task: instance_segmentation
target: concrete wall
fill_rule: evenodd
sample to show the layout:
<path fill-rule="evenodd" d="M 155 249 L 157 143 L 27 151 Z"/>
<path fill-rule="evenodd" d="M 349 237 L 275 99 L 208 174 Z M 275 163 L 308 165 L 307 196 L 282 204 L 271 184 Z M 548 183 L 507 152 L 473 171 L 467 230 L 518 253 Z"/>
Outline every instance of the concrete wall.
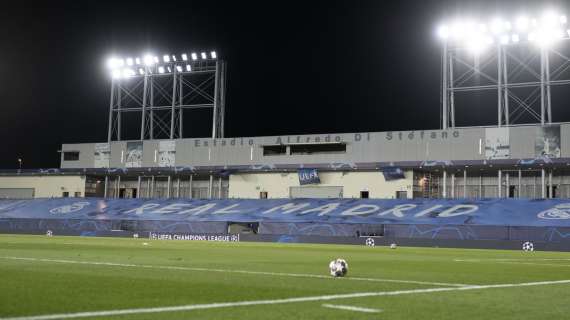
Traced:
<path fill-rule="evenodd" d="M 464 129 L 387 132 L 281 136 L 247 138 L 203 139 L 176 139 L 176 166 L 205 166 L 297 164 L 337 163 L 409 161 L 444 160 L 483 160 L 485 156 L 485 128 L 466 128 Z M 329 153 L 294 155 L 289 154 L 263 156 L 263 146 L 281 144 L 290 145 L 306 143 L 322 143 L 325 142 L 341 142 L 346 144 L 346 153 Z M 538 126 L 509 127 L 510 150 L 512 159 L 524 159 L 535 158 L 535 145 Z M 94 144 L 64 144 L 62 150 L 80 151 L 80 161 L 62 161 L 61 168 L 92 168 L 94 164 Z M 121 156 L 126 154 L 126 142 L 111 142 L 111 155 L 110 166 L 114 168 L 124 168 L 124 160 Z M 158 148 L 158 140 L 144 141 L 142 167 L 156 167 L 155 154 Z M 561 141 L 562 157 L 570 157 L 570 124 L 561 124 Z"/>
<path fill-rule="evenodd" d="M 84 176 L 9 176 L 5 177 L 0 177 L 0 189 L 6 188 L 7 189 L 34 188 L 34 197 L 38 198 L 55 197 L 62 197 L 63 192 L 69 192 L 69 196 L 71 197 L 75 196 L 75 192 L 80 192 L 81 197 L 85 197 L 85 185 L 86 181 Z"/>
<path fill-rule="evenodd" d="M 385 181 L 382 172 L 319 172 L 321 183 L 317 185 L 311 185 L 316 187 L 320 186 L 324 187 L 331 186 L 343 186 L 343 198 L 360 198 L 360 191 L 369 191 L 369 198 L 396 198 L 396 191 L 407 191 L 408 198 L 412 197 L 413 174 L 412 171 L 405 171 L 405 179 L 390 181 Z M 268 198 L 288 198 L 290 194 L 289 191 L 290 187 L 300 186 L 297 172 L 293 173 L 247 173 L 230 175 L 229 186 L 229 198 L 259 198 L 262 191 L 268 192 Z"/>

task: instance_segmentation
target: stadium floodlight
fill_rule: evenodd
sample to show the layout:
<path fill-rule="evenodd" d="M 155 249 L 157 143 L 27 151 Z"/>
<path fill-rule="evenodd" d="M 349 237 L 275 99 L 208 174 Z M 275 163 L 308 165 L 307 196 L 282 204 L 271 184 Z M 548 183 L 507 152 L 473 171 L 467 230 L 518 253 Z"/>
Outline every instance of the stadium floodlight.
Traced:
<path fill-rule="evenodd" d="M 195 53 L 191 53 L 191 56 L 192 60 L 197 60 L 197 54 Z"/>
<path fill-rule="evenodd" d="M 525 16 L 521 16 L 516 19 L 516 27 L 519 31 L 523 31 L 523 32 L 527 30 L 529 26 L 529 19 Z"/>
<path fill-rule="evenodd" d="M 561 24 L 566 24 L 567 22 L 567 17 L 564 15 L 560 16 L 560 20 L 559 18 Z"/>
<path fill-rule="evenodd" d="M 176 70 L 179 72 L 182 72 L 183 70 L 182 66 L 176 66 Z"/>
<path fill-rule="evenodd" d="M 136 65 L 140 65 L 141 63 L 141 61 L 139 57 L 136 57 L 135 59 L 135 63 Z"/>
<path fill-rule="evenodd" d="M 121 71 L 118 69 L 114 69 L 111 74 L 113 79 L 117 79 L 121 78 Z"/>
<path fill-rule="evenodd" d="M 210 55 L 212 59 L 217 59 L 217 55 L 216 51 L 212 51 L 211 50 Z"/>
<path fill-rule="evenodd" d="M 133 66 L 134 62 L 133 58 L 130 58 L 130 57 L 126 59 L 126 64 L 129 66 Z"/>
<path fill-rule="evenodd" d="M 437 33 L 438 37 L 445 40 L 446 39 L 449 37 L 449 29 L 447 26 L 443 25 L 442 25 L 438 27 Z"/>
<path fill-rule="evenodd" d="M 144 59 L 144 64 L 147 66 L 152 66 L 154 64 L 154 60 L 152 55 L 151 55 L 148 54 L 144 56 L 143 61 Z"/>
<path fill-rule="evenodd" d="M 187 61 L 188 57 L 187 58 L 187 53 L 186 55 L 185 53 L 181 55 L 181 57 L 183 61 Z"/>
<path fill-rule="evenodd" d="M 190 65 L 188 63 L 186 66 L 186 71 L 190 72 L 192 70 Z"/>
<path fill-rule="evenodd" d="M 201 52 L 201 57 L 203 60 L 207 59 L 207 54 L 205 52 Z"/>
<path fill-rule="evenodd" d="M 520 40 L 520 38 L 518 34 L 513 34 L 511 37 L 511 41 L 514 43 L 518 43 Z"/>
<path fill-rule="evenodd" d="M 159 56 L 154 56 L 153 60 L 154 58 L 154 63 L 159 63 L 160 61 L 158 57 Z"/>
<path fill-rule="evenodd" d="M 137 69 L 139 70 L 139 74 L 142 75 L 144 75 L 144 69 L 142 68 Z"/>
<path fill-rule="evenodd" d="M 167 63 L 170 62 L 170 56 L 168 55 L 164 55 L 163 58 L 163 62 Z"/>
<path fill-rule="evenodd" d="M 129 78 L 135 75 L 135 71 L 129 68 L 125 68 L 124 70 L 123 68 L 123 78 Z"/>
<path fill-rule="evenodd" d="M 176 56 L 174 55 L 172 55 L 172 61 L 176 62 L 177 60 Z"/>
<path fill-rule="evenodd" d="M 502 20 L 499 18 L 494 18 L 491 23 L 490 28 L 492 33 L 496 35 L 502 32 L 504 24 Z"/>
<path fill-rule="evenodd" d="M 162 74 L 165 73 L 165 70 L 163 66 L 159 66 L 158 68 L 158 72 Z"/>
<path fill-rule="evenodd" d="M 507 35 L 502 35 L 500 38 L 500 43 L 504 45 L 508 44 L 509 42 L 509 36 Z"/>
<path fill-rule="evenodd" d="M 119 58 L 112 57 L 107 60 L 107 65 L 109 69 L 113 69 L 120 68 L 124 66 L 124 60 Z"/>
<path fill-rule="evenodd" d="M 170 74 L 172 71 L 171 67 L 169 66 L 168 65 L 167 69 Z"/>

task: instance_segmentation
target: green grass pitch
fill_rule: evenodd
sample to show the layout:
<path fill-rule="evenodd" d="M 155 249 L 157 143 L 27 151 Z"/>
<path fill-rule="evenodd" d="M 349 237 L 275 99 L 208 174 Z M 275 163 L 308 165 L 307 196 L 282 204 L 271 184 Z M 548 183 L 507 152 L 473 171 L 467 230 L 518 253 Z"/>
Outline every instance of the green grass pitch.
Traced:
<path fill-rule="evenodd" d="M 60 237 L 0 235 L 0 319 L 56 319 L 62 315 L 72 319 L 374 319 L 570 319 L 570 280 L 570 258 L 570 253 L 426 248 L 398 248 L 302 244 L 190 242 L 186 241 L 151 241 L 145 239 Z M 338 257 L 345 258 L 349 264 L 349 275 L 341 280 L 328 276 L 328 261 Z M 123 315 L 117 310 L 127 310 Z"/>

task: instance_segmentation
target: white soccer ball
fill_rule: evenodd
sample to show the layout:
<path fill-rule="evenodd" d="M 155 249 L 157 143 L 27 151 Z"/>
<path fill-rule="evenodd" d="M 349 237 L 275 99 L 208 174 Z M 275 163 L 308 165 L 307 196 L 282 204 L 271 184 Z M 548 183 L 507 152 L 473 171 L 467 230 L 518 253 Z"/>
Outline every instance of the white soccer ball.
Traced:
<path fill-rule="evenodd" d="M 534 246 L 532 242 L 528 241 L 526 242 L 524 242 L 522 246 L 522 250 L 525 251 L 529 252 L 534 251 Z"/>
<path fill-rule="evenodd" d="M 346 275 L 348 271 L 348 264 L 344 259 L 338 258 L 337 259 L 330 262 L 329 264 L 329 268 L 331 276 L 336 277 L 342 277 Z"/>
<path fill-rule="evenodd" d="M 396 243 L 392 243 L 390 246 L 391 249 L 396 249 L 397 248 L 397 244 Z"/>
<path fill-rule="evenodd" d="M 373 247 L 375 246 L 375 242 L 373 238 L 367 238 L 365 242 L 366 246 Z"/>

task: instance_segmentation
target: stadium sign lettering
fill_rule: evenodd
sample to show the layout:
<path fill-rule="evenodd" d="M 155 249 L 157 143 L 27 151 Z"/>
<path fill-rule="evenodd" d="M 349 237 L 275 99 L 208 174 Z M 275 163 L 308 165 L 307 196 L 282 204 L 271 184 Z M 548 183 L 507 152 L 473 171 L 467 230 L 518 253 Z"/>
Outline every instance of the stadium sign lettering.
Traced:
<path fill-rule="evenodd" d="M 386 132 L 386 140 L 399 140 L 397 141 L 406 140 L 411 140 L 418 139 L 422 140 L 427 139 L 446 139 L 451 137 L 455 138 L 459 138 L 460 134 L 459 131 L 456 130 L 451 132 L 445 131 L 434 131 L 428 132 L 422 131 L 416 132 L 412 131 L 408 132 L 396 132 L 398 133 L 390 132 Z"/>
<path fill-rule="evenodd" d="M 224 234 L 220 235 L 204 234 L 188 234 L 166 233 L 155 233 L 151 232 L 149 235 L 149 239 L 154 240 L 175 240 L 198 241 L 205 241 L 228 242 L 239 242 L 239 234 Z"/>
<path fill-rule="evenodd" d="M 341 202 L 333 202 L 318 206 L 313 206 L 317 203 L 307 202 L 290 202 L 271 207 L 261 212 L 261 215 L 267 216 L 269 214 L 293 214 L 299 216 L 305 216 L 311 214 L 321 217 L 325 215 L 334 216 L 352 216 L 369 217 L 373 215 L 380 217 L 387 217 L 404 218 L 408 215 L 418 218 L 428 216 L 436 216 L 442 218 L 454 217 L 469 214 L 477 211 L 479 207 L 473 204 L 457 204 L 449 206 L 444 206 L 440 204 L 418 208 L 418 204 L 401 204 L 386 208 L 379 205 L 371 204 L 362 204 L 339 210 Z M 251 208 L 243 208 L 240 211 L 240 204 L 236 203 L 226 206 L 219 206 L 215 201 L 195 206 L 190 203 L 173 203 L 163 206 L 157 203 L 146 203 L 139 207 L 128 210 L 123 213 L 127 214 L 131 213 L 136 215 L 151 214 L 156 214 L 163 215 L 168 214 L 198 216 L 196 215 L 204 215 L 246 214 L 251 213 Z"/>
<path fill-rule="evenodd" d="M 331 143 L 354 142 L 368 142 L 372 140 L 374 136 L 379 134 L 369 133 L 355 133 L 351 135 L 334 135 L 292 136 L 276 137 L 273 143 L 279 145 L 310 143 Z M 443 140 L 460 137 L 460 131 L 456 130 L 452 131 L 442 130 L 437 131 L 418 131 L 396 132 L 388 132 L 384 133 L 385 140 L 392 141 L 417 140 L 432 140 L 439 139 Z M 230 139 L 194 139 L 194 147 L 214 147 L 237 146 L 250 146 L 266 144 L 266 140 L 251 138 L 232 138 Z"/>

